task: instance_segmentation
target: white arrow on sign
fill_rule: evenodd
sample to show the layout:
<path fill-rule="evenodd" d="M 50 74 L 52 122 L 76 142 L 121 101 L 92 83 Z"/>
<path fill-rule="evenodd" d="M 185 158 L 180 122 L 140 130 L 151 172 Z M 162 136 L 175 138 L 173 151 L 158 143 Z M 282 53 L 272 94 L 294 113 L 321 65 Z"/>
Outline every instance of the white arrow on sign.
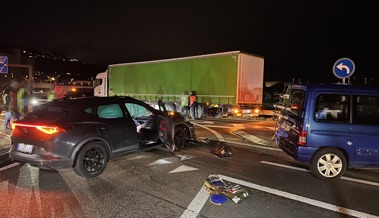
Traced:
<path fill-rule="evenodd" d="M 344 65 L 342 64 L 344 63 L 340 63 L 337 67 L 339 70 L 346 69 L 348 75 L 349 73 L 350 75 L 350 70 L 348 66 Z"/>

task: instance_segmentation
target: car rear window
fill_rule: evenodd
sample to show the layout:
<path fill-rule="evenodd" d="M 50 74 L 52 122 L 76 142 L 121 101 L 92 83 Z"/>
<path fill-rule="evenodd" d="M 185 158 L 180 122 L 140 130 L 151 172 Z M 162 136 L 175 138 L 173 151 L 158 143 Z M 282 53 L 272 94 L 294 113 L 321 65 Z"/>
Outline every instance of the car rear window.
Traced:
<path fill-rule="evenodd" d="M 65 115 L 65 111 L 61 109 L 57 108 L 47 107 L 39 107 L 32 112 L 28 114 L 25 118 L 26 119 L 36 120 L 43 121 L 53 121 L 58 119 L 64 115 Z"/>

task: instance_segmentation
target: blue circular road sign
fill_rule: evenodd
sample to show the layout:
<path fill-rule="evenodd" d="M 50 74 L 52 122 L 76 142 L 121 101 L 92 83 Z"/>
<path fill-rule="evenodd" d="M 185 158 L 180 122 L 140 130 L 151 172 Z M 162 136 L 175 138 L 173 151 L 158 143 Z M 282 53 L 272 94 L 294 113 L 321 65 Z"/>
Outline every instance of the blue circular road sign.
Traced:
<path fill-rule="evenodd" d="M 336 77 L 342 79 L 348 78 L 354 73 L 355 69 L 355 65 L 353 61 L 351 59 L 347 58 L 342 58 L 338 60 L 337 60 L 334 65 L 333 68 L 333 72 Z"/>

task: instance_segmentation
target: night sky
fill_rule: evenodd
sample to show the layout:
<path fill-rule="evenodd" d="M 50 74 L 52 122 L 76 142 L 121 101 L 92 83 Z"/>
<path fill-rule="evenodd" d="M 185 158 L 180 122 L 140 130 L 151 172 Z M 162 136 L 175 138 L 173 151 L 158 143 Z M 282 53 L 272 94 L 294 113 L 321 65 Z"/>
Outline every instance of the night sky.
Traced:
<path fill-rule="evenodd" d="M 254 1 L 139 1 L 101 1 L 45 1 L 45 5 L 37 1 L 28 1 L 21 3 L 2 2 L 0 16 L 2 24 L 2 30 L 0 34 L 0 43 L 8 43 L 16 46 L 54 52 L 91 64 L 105 66 L 111 64 L 164 59 L 231 51 L 241 51 L 265 57 L 265 80 L 280 80 L 291 81 L 298 78 L 304 81 L 316 82 L 320 81 L 335 82 L 339 81 L 333 74 L 332 67 L 337 60 L 344 57 L 350 58 L 355 62 L 356 68 L 354 75 L 355 79 L 363 81 L 364 77 L 379 79 L 379 68 L 377 63 L 379 59 L 379 16 L 374 2 L 360 1 L 271 1 L 267 0 Z"/>

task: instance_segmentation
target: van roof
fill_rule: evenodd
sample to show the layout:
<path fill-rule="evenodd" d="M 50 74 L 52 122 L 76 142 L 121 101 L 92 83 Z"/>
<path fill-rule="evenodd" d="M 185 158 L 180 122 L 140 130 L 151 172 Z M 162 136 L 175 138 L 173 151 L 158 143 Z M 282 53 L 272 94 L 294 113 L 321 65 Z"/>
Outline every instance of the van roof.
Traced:
<path fill-rule="evenodd" d="M 308 89 L 330 90 L 340 90 L 359 91 L 378 92 L 379 94 L 379 87 L 367 86 L 360 85 L 342 84 L 290 84 L 291 88 Z"/>

